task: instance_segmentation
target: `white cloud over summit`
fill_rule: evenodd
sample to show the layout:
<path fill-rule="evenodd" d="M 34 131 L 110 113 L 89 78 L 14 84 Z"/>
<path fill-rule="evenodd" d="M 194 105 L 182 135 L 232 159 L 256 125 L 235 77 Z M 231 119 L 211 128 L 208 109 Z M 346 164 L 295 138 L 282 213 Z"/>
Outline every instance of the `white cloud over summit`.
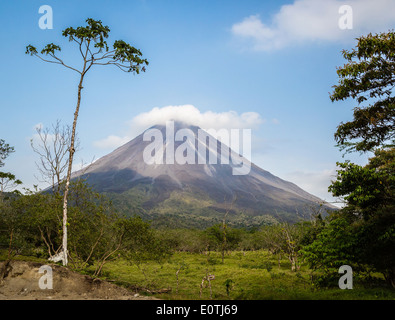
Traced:
<path fill-rule="evenodd" d="M 258 14 L 254 14 L 233 25 L 231 30 L 234 35 L 241 39 L 247 40 L 250 48 L 259 51 L 267 51 L 279 49 L 295 44 L 303 44 L 314 41 L 335 42 L 352 40 L 364 34 L 371 32 L 385 32 L 391 29 L 395 26 L 395 0 L 351 0 L 347 1 L 339 0 L 297 0 L 291 4 L 282 6 L 272 17 L 271 21 L 263 22 L 260 18 Z M 343 29 L 339 27 L 339 22 L 346 13 L 339 8 L 346 5 L 351 8 L 352 16 L 352 29 Z"/>
<path fill-rule="evenodd" d="M 195 125 L 204 128 L 209 128 L 218 129 L 223 128 L 227 129 L 236 128 L 251 128 L 261 123 L 262 121 L 259 114 L 255 112 L 245 112 L 240 115 L 236 112 L 232 111 L 216 113 L 218 112 L 208 111 L 203 113 L 193 105 L 182 105 L 180 106 L 168 106 L 161 108 L 155 108 L 148 112 L 139 114 L 132 121 L 132 125 L 142 126 L 146 126 L 146 127 L 157 124 L 165 124 L 167 120 L 182 121 L 188 124 Z"/>
<path fill-rule="evenodd" d="M 251 129 L 255 128 L 264 121 L 258 113 L 254 112 L 245 112 L 239 115 L 236 111 L 218 112 L 208 111 L 202 112 L 193 105 L 181 105 L 177 106 L 167 106 L 160 108 L 156 107 L 147 112 L 141 113 L 128 122 L 129 128 L 127 134 L 122 137 L 114 135 L 110 135 L 104 139 L 94 142 L 94 146 L 100 148 L 109 149 L 118 147 L 132 139 L 153 125 L 164 124 L 169 120 L 182 121 L 188 124 L 198 126 L 204 129 Z"/>

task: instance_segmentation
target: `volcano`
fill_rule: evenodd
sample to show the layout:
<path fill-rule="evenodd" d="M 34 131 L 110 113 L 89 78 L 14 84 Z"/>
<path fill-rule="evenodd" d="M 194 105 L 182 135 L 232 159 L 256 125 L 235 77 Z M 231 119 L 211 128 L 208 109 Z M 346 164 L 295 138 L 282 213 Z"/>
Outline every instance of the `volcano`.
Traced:
<path fill-rule="evenodd" d="M 230 148 L 221 140 L 198 127 L 179 122 L 167 122 L 166 125 L 157 125 L 150 128 L 132 140 L 83 169 L 73 174 L 73 179 L 83 178 L 97 191 L 105 194 L 110 198 L 117 209 L 128 215 L 137 214 L 151 220 L 155 223 L 183 227 L 201 227 L 220 222 L 225 217 L 231 223 L 238 226 L 254 226 L 281 221 L 294 222 L 309 218 L 311 213 L 322 205 L 331 209 L 329 204 L 303 190 L 295 184 L 281 179 L 255 165 L 242 155 Z M 169 123 L 173 125 L 169 130 Z"/>

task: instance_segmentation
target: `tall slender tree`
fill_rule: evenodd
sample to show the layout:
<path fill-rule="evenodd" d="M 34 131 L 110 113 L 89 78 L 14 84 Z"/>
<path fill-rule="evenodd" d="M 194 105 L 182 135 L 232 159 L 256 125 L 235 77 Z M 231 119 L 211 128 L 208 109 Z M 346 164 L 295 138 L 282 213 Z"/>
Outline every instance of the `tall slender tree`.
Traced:
<path fill-rule="evenodd" d="M 110 30 L 108 26 L 104 26 L 101 21 L 88 18 L 86 21 L 87 25 L 75 28 L 70 27 L 63 30 L 62 35 L 70 40 L 69 41 L 75 43 L 82 59 L 82 68 L 77 68 L 65 63 L 58 55 L 61 50 L 60 46 L 50 43 L 45 46 L 39 53 L 35 47 L 29 44 L 26 48 L 26 53 L 37 57 L 46 62 L 60 65 L 78 73 L 79 79 L 77 90 L 77 101 L 74 113 L 74 117 L 69 152 L 69 156 L 67 172 L 63 197 L 63 228 L 62 257 L 63 265 L 68 265 L 67 236 L 67 202 L 73 161 L 73 157 L 75 152 L 75 138 L 77 122 L 81 101 L 81 96 L 84 79 L 87 73 L 93 66 L 102 65 L 112 65 L 117 67 L 124 72 L 130 72 L 138 74 L 145 69 L 148 64 L 147 60 L 142 58 L 141 51 L 122 40 L 116 40 L 110 50 L 106 40 L 108 38 Z"/>

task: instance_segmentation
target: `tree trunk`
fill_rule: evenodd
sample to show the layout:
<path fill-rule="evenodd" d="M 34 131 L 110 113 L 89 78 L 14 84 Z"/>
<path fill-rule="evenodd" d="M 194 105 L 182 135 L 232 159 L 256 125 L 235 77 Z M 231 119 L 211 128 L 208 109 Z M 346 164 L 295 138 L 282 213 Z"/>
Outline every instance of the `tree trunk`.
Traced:
<path fill-rule="evenodd" d="M 389 285 L 391 285 L 394 289 L 395 287 L 395 266 L 391 268 L 386 272 L 384 272 L 384 276 Z"/>
<path fill-rule="evenodd" d="M 8 275 L 11 270 L 12 270 L 12 266 L 10 265 L 11 259 L 6 259 L 8 260 L 4 261 L 2 266 L 0 266 L 0 285 L 2 284 L 4 280 Z"/>
<path fill-rule="evenodd" d="M 221 251 L 222 259 L 222 264 L 224 263 L 224 259 L 226 247 L 227 238 L 226 237 L 226 224 L 224 219 L 223 226 L 223 235 L 222 252 Z"/>
<path fill-rule="evenodd" d="M 84 73 L 81 74 L 80 82 L 78 86 L 78 94 L 77 103 L 74 116 L 71 139 L 70 144 L 69 155 L 68 168 L 64 193 L 63 198 L 63 237 L 62 241 L 63 255 L 63 266 L 67 266 L 68 262 L 67 237 L 67 207 L 69 187 L 72 170 L 73 157 L 75 151 L 74 146 L 77 120 L 79 112 L 81 98 L 82 82 L 83 84 Z M 85 64 L 84 69 L 85 71 Z"/>

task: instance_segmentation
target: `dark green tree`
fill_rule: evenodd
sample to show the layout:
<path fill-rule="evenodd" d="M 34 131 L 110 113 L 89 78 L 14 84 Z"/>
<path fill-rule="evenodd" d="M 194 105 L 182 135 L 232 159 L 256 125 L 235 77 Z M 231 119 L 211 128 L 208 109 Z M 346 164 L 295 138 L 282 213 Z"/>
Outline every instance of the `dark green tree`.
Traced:
<path fill-rule="evenodd" d="M 142 272 L 147 282 L 148 280 L 147 276 L 142 266 L 146 261 L 153 261 L 160 262 L 164 259 L 170 257 L 172 253 L 171 249 L 158 235 L 151 227 L 149 223 L 146 222 L 141 219 L 141 217 L 137 217 L 122 218 L 118 220 L 118 234 L 122 234 L 122 250 L 119 251 L 121 255 L 128 263 L 136 265 L 138 269 Z"/>
<path fill-rule="evenodd" d="M 315 236 L 312 242 L 305 245 L 300 252 L 303 256 L 304 260 L 308 263 L 313 273 L 313 282 L 321 286 L 336 285 L 338 278 L 338 270 L 341 265 L 350 265 L 354 271 L 359 271 L 361 268 L 359 261 L 361 259 L 356 259 L 363 249 L 360 242 L 357 222 L 358 218 L 353 215 L 338 214 L 331 214 L 329 219 L 325 220 L 326 225 L 321 227 L 321 231 Z M 318 270 L 318 274 L 314 273 Z"/>
<path fill-rule="evenodd" d="M 336 70 L 339 77 L 339 84 L 334 86 L 334 90 L 330 97 L 332 102 L 345 100 L 349 98 L 355 99 L 358 104 L 354 109 L 354 120 L 339 125 L 335 134 L 335 139 L 341 148 L 346 148 L 350 151 L 371 151 L 379 147 L 394 146 L 395 112 L 395 98 L 391 92 L 395 84 L 395 31 L 373 35 L 371 34 L 358 38 L 358 45 L 350 51 L 343 50 L 343 56 L 348 62 Z"/>
<path fill-rule="evenodd" d="M 223 224 L 216 224 L 206 229 L 205 232 L 208 237 L 210 247 L 221 252 L 221 256 L 223 257 L 227 251 L 235 249 L 241 240 L 241 230 L 239 229 L 228 227 L 225 229 Z"/>
<path fill-rule="evenodd" d="M 4 172 L 0 171 L 0 246 L 4 246 L 7 242 L 8 250 L 7 260 L 9 261 L 13 255 L 17 253 L 15 248 L 20 246 L 23 241 L 22 241 L 18 231 L 19 219 L 14 212 L 11 206 L 11 202 L 21 193 L 15 188 L 23 183 L 13 174 L 9 172 Z M 0 168 L 4 166 L 6 158 L 16 150 L 11 146 L 2 139 L 0 139 Z M 3 275 L 0 274 L 0 282 Z M 4 195 L 8 192 L 6 196 Z"/>
<path fill-rule="evenodd" d="M 368 164 L 364 166 L 357 165 L 348 161 L 344 163 L 337 163 L 340 168 L 337 172 L 337 176 L 336 181 L 333 181 L 329 189 L 335 197 L 343 197 L 347 205 L 347 210 L 351 211 L 367 219 L 375 214 L 379 210 L 384 210 L 388 207 L 394 208 L 395 168 L 394 154 L 395 148 L 388 150 L 380 150 L 375 152 L 376 156 L 370 159 Z"/>
<path fill-rule="evenodd" d="M 124 72 L 131 72 L 139 74 L 141 71 L 145 71 L 145 67 L 149 62 L 145 59 L 141 58 L 142 54 L 141 51 L 122 40 L 116 40 L 113 44 L 111 50 L 106 40 L 108 38 L 110 30 L 108 26 L 104 26 L 101 21 L 88 18 L 86 21 L 87 25 L 75 28 L 71 27 L 65 29 L 62 34 L 65 37 L 71 42 L 75 43 L 82 59 L 82 68 L 77 68 L 65 63 L 58 55 L 61 50 L 60 46 L 51 43 L 46 45 L 39 53 L 35 47 L 31 45 L 26 46 L 26 53 L 37 57 L 46 62 L 60 65 L 78 73 L 79 77 L 79 81 L 77 89 L 77 101 L 74 113 L 74 117 L 70 144 L 68 166 L 66 178 L 63 205 L 63 239 L 62 244 L 63 260 L 63 264 L 67 265 L 68 261 L 67 240 L 67 202 L 73 161 L 73 157 L 75 152 L 75 138 L 77 121 L 79 112 L 84 79 L 87 73 L 93 66 L 102 65 L 112 65 L 117 67 Z"/>
<path fill-rule="evenodd" d="M 395 116 L 395 99 L 391 91 L 395 85 L 395 32 L 388 32 L 359 38 L 357 47 L 350 51 L 343 50 L 343 55 L 347 62 L 343 67 L 338 68 L 339 81 L 330 97 L 333 102 L 350 98 L 355 99 L 358 104 L 354 109 L 354 120 L 338 125 L 335 137 L 339 147 L 347 151 L 372 152 L 373 155 L 365 166 L 357 165 L 348 161 L 337 164 L 339 168 L 336 180 L 328 187 L 334 196 L 344 198 L 345 207 L 329 218 L 329 222 L 312 243 L 304 248 L 305 257 L 313 268 L 324 270 L 329 275 L 329 268 L 338 268 L 343 264 L 371 268 L 382 273 L 388 282 L 395 288 L 395 146 L 394 142 Z"/>
<path fill-rule="evenodd" d="M 378 211 L 385 211 L 389 208 L 394 208 L 395 168 L 395 98 L 392 92 L 395 85 L 395 32 L 389 32 L 374 35 L 370 34 L 358 39 L 358 45 L 351 51 L 343 50 L 343 55 L 347 62 L 343 67 L 338 68 L 339 84 L 334 86 L 334 91 L 330 97 L 333 102 L 350 98 L 355 99 L 359 105 L 354 108 L 354 121 L 339 124 L 335 135 L 335 139 L 341 148 L 346 148 L 348 152 L 355 151 L 374 153 L 366 166 L 360 166 L 349 162 L 337 163 L 340 168 L 336 179 L 328 189 L 336 196 L 346 199 L 347 209 L 366 218 L 373 215 Z"/>
<path fill-rule="evenodd" d="M 62 203 L 61 198 L 49 193 L 40 192 L 37 190 L 26 190 L 24 194 L 10 199 L 8 203 L 8 212 L 4 211 L 2 215 L 4 222 L 3 226 L 7 227 L 10 234 L 13 234 L 15 251 L 28 255 L 35 255 L 47 258 L 52 256 L 59 251 L 59 244 L 61 244 L 61 211 L 59 211 Z"/>

